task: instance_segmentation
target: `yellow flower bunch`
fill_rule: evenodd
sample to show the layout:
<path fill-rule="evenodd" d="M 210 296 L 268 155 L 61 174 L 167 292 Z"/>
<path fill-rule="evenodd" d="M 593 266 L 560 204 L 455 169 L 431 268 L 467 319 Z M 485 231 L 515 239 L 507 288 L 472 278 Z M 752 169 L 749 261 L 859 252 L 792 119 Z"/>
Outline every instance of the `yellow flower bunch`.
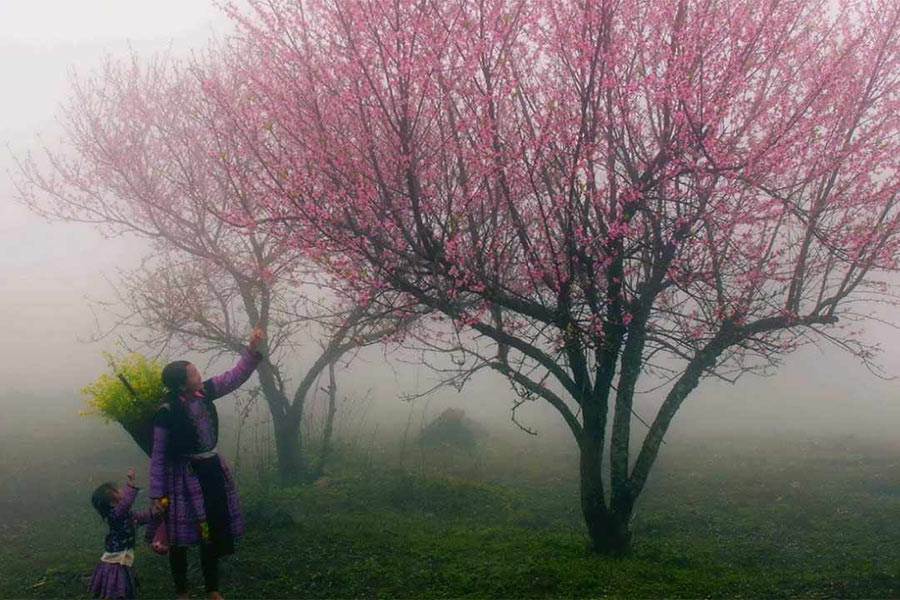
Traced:
<path fill-rule="evenodd" d="M 96 380 L 80 389 L 87 407 L 81 411 L 81 415 L 95 415 L 104 417 L 107 422 L 114 420 L 125 426 L 151 417 L 162 401 L 164 394 L 164 387 L 161 380 L 162 364 L 137 353 L 128 354 L 121 358 L 104 352 L 112 373 L 103 373 Z M 128 389 L 122 378 L 126 380 L 132 389 Z"/>

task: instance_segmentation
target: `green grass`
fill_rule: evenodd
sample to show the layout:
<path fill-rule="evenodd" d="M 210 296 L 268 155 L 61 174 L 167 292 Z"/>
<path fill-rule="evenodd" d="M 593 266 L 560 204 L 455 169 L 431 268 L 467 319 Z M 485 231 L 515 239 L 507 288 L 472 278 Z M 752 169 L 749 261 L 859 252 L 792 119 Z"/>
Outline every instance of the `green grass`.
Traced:
<path fill-rule="evenodd" d="M 229 597 L 389 597 L 624 597 L 729 597 L 876 598 L 900 596 L 900 452 L 894 447 L 849 440 L 793 441 L 748 439 L 683 442 L 667 446 L 636 511 L 634 553 L 623 560 L 589 554 L 578 506 L 575 455 L 568 451 L 531 452 L 501 444 L 489 445 L 477 456 L 410 456 L 401 462 L 394 453 L 339 453 L 326 486 L 282 488 L 244 477 L 240 487 L 248 528 L 235 556 L 223 562 L 223 589 Z M 1 509 L 16 510 L 0 523 L 0 598 L 83 597 L 82 581 L 101 551 L 103 525 L 89 509 L 83 468 L 58 469 L 42 486 L 35 473 L 3 473 L 26 495 L 17 497 L 4 487 Z M 170 591 L 166 560 L 141 547 L 136 560 L 144 598 L 167 597 Z M 119 454 L 74 452 L 68 465 L 91 460 L 88 471 L 104 476 L 141 457 L 122 446 Z M 191 576 L 198 598 L 203 591 L 194 555 Z M 62 440 L 77 448 L 77 440 Z"/>

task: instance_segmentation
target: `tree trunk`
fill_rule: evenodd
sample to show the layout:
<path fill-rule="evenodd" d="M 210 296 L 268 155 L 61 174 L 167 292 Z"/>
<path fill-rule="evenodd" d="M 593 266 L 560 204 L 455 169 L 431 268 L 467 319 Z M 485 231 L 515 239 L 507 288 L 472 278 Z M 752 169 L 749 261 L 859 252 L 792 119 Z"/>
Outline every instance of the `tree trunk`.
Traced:
<path fill-rule="evenodd" d="M 299 425 L 289 417 L 282 417 L 273 421 L 275 436 L 277 458 L 279 479 L 282 484 L 289 484 L 301 482 L 305 474 Z"/>
<path fill-rule="evenodd" d="M 265 360 L 258 366 L 258 375 L 264 397 L 267 403 L 272 420 L 275 437 L 279 481 L 284 484 L 296 483 L 302 480 L 305 474 L 300 426 L 303 414 L 303 402 L 298 406 L 292 408 L 276 382 L 274 367 Z"/>
<path fill-rule="evenodd" d="M 318 477 L 324 473 L 325 463 L 330 450 L 330 444 L 333 433 L 333 428 L 334 418 L 336 411 L 336 382 L 334 364 L 333 362 L 329 364 L 329 385 L 328 389 L 329 399 L 329 403 L 327 416 L 323 434 L 322 446 L 317 466 L 315 470 L 315 476 Z"/>
<path fill-rule="evenodd" d="M 627 506 L 620 506 L 618 510 L 612 510 L 607 507 L 604 491 L 602 465 L 602 439 L 591 439 L 591 435 L 585 435 L 581 445 L 580 465 L 581 485 L 581 505 L 593 551 L 604 555 L 623 556 L 629 552 L 632 534 L 629 528 L 632 503 Z"/>

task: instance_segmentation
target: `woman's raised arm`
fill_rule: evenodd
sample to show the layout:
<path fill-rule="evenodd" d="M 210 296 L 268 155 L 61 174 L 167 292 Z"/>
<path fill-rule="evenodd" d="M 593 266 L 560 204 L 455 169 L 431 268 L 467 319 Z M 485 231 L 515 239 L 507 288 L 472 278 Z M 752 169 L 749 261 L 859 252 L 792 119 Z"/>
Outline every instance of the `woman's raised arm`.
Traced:
<path fill-rule="evenodd" d="M 204 390 L 207 400 L 214 400 L 227 394 L 239 388 L 251 375 L 263 357 L 259 351 L 264 335 L 258 323 L 252 330 L 247 348 L 241 351 L 241 355 L 236 364 L 231 369 L 204 382 Z"/>

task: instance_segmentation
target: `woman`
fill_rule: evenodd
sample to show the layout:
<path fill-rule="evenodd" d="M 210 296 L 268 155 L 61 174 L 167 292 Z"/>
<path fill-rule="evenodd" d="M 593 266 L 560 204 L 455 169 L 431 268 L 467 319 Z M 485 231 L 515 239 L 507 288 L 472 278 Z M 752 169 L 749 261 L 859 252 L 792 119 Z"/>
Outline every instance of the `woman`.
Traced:
<path fill-rule="evenodd" d="M 209 599 L 219 599 L 218 557 L 233 553 L 235 538 L 244 531 L 233 483 L 227 465 L 217 453 L 218 415 L 213 401 L 240 387 L 252 374 L 262 357 L 258 351 L 264 335 L 258 324 L 251 333 L 247 350 L 243 350 L 237 364 L 227 372 L 204 381 L 194 365 L 186 361 L 171 362 L 163 369 L 162 378 L 167 390 L 167 401 L 154 416 L 154 435 L 150 468 L 150 494 L 155 510 L 166 510 L 170 565 L 178 598 L 187 598 L 187 547 L 199 545 L 201 550 L 201 566 Z"/>

